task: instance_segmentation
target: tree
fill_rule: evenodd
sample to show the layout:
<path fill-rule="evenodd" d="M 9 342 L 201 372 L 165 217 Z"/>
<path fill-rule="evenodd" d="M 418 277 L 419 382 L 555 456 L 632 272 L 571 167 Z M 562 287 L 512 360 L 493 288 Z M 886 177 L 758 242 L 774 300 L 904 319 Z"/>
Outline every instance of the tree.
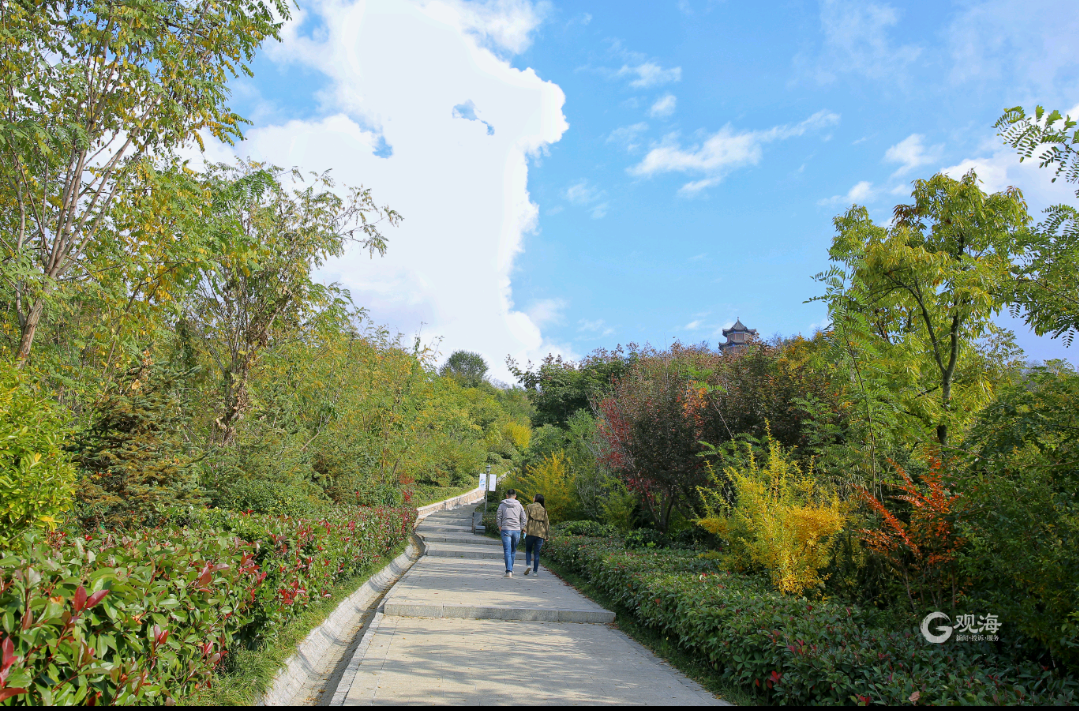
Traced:
<path fill-rule="evenodd" d="M 873 224 L 865 207 L 856 206 L 834 220 L 837 231 L 829 254 L 834 267 L 817 277 L 828 285 L 824 297 L 834 321 L 850 309 L 865 315 L 864 325 L 882 346 L 880 363 L 903 411 L 932 430 L 940 446 L 948 445 L 950 431 L 965 424 L 991 395 L 994 370 L 981 339 L 1007 342 L 1008 335 L 991 320 L 1004 307 L 1012 260 L 1021 235 L 1030 221 L 1020 191 L 1014 188 L 988 195 L 981 190 L 973 170 L 957 181 L 943 174 L 914 182 L 913 204 L 896 206 L 891 226 Z"/>
<path fill-rule="evenodd" d="M 441 376 L 455 379 L 462 387 L 475 388 L 482 384 L 489 366 L 480 354 L 468 351 L 459 350 L 452 353 L 439 371 Z"/>
<path fill-rule="evenodd" d="M 386 242 L 378 227 L 382 220 L 396 226 L 401 216 L 387 207 L 377 207 L 368 189 L 348 188 L 346 198 L 333 191 L 334 183 L 327 174 L 313 175 L 310 184 L 288 190 L 282 182 L 283 172 L 278 167 L 240 163 L 237 167 L 212 166 L 206 188 L 214 195 L 214 232 L 219 244 L 219 253 L 202 274 L 186 320 L 202 335 L 202 341 L 221 379 L 222 397 L 216 424 L 221 442 L 228 443 L 234 439 L 236 425 L 249 407 L 249 374 L 262 350 L 276 338 L 299 331 L 304 322 L 321 309 L 343 307 L 348 295 L 314 281 L 311 273 L 329 257 L 341 255 L 347 244 L 356 243 L 373 253 L 385 254 Z M 289 177 L 303 185 L 303 176 L 294 170 Z"/>
<path fill-rule="evenodd" d="M 200 131 L 227 142 L 240 137 L 241 118 L 226 106 L 228 79 L 240 72 L 250 73 L 248 65 L 264 38 L 278 36 L 281 20 L 289 17 L 287 2 L 254 0 L 119 0 L 111 3 L 88 0 L 14 0 L 0 5 L 0 63 L 4 68 L 0 92 L 0 215 L 5 223 L 0 234 L 20 332 L 15 358 L 21 363 L 29 356 L 39 324 L 50 299 L 84 275 L 86 249 L 113 227 L 113 209 L 138 185 L 140 169 L 192 139 L 201 142 Z"/>
<path fill-rule="evenodd" d="M 1069 346 L 1079 330 L 1079 213 L 1074 206 L 1059 204 L 1046 209 L 1045 220 L 1027 233 L 1021 245 L 1020 257 L 1014 269 L 1013 312 L 1023 314 L 1027 323 L 1040 335 L 1050 334 L 1054 337 L 1062 337 Z M 1054 182 L 1060 177 L 1071 183 L 1079 183 L 1079 130 L 1073 130 L 1079 124 L 1069 116 L 1063 118 L 1059 111 L 1046 112 L 1038 105 L 1033 116 L 1028 116 L 1020 106 L 1006 111 L 996 124 L 1005 143 L 1018 150 L 1021 162 L 1037 153 L 1040 167 L 1055 167 Z"/>
<path fill-rule="evenodd" d="M 702 366 L 701 360 L 719 358 L 701 349 L 684 348 L 677 345 L 669 352 L 645 351 L 639 355 L 621 378 L 615 380 L 609 393 L 595 404 L 600 418 L 598 429 L 602 443 L 600 463 L 612 471 L 638 496 L 658 529 L 666 533 L 673 513 L 676 509 L 688 518 L 695 518 L 704 513 L 696 488 L 706 482 L 706 462 L 699 455 L 704 448 L 697 418 L 692 414 L 702 406 L 700 393 L 692 374 Z"/>
<path fill-rule="evenodd" d="M 624 374 L 634 355 L 625 356 L 620 346 L 612 352 L 597 350 L 578 363 L 563 360 L 561 356 L 548 355 L 535 370 L 530 362 L 526 369 L 521 369 L 512 358 L 507 358 L 507 366 L 520 385 L 528 391 L 537 412 L 533 423 L 538 426 L 549 424 L 565 429 L 571 417 L 580 410 L 591 411 L 593 402 L 609 391 L 612 381 Z"/>

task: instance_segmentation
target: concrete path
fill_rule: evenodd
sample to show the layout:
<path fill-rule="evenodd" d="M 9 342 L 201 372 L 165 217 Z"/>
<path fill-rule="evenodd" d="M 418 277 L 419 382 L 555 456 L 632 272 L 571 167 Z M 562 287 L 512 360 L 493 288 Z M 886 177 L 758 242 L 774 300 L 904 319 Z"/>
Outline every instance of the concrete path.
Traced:
<path fill-rule="evenodd" d="M 542 568 L 538 577 L 524 576 L 523 552 L 514 567 L 514 578 L 505 579 L 500 542 L 469 532 L 473 507 L 431 514 L 417 529 L 428 551 L 386 595 L 382 609 L 364 636 L 334 696 L 334 703 L 348 705 L 411 704 L 499 705 L 552 704 L 718 705 L 724 703 L 607 623 L 615 617 Z"/>

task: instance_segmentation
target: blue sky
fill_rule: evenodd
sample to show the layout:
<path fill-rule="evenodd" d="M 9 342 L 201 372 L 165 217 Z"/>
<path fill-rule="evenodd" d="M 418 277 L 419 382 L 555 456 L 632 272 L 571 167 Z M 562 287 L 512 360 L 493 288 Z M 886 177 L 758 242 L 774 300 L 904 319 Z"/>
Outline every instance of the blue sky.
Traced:
<path fill-rule="evenodd" d="M 1068 111 L 1079 103 L 1079 13 L 1074 2 L 859 3 L 830 0 L 766 4 L 685 0 L 679 3 L 368 0 L 364 2 L 305 2 L 281 45 L 270 47 L 256 62 L 256 77 L 233 83 L 238 108 L 254 122 L 238 153 L 334 174 L 347 183 L 362 183 L 406 216 L 402 229 L 390 231 L 390 253 L 383 261 L 352 254 L 326 268 L 324 278 L 342 281 L 378 322 L 440 342 L 445 355 L 457 348 L 480 350 L 504 379 L 503 358 L 536 359 L 551 351 L 574 357 L 619 343 L 717 342 L 719 330 L 737 318 L 766 335 L 808 333 L 825 321 L 822 306 L 803 302 L 820 291 L 811 276 L 825 267 L 834 216 L 856 202 L 884 221 L 909 192 L 909 181 L 943 170 L 956 174 L 975 167 L 990 191 L 1014 184 L 1023 189 L 1034 211 L 1075 196 L 1000 145 L 992 125 L 1004 107 L 1042 103 Z M 1032 358 L 1077 356 L 1004 317 Z M 213 148 L 211 158 L 228 157 L 227 149 Z"/>

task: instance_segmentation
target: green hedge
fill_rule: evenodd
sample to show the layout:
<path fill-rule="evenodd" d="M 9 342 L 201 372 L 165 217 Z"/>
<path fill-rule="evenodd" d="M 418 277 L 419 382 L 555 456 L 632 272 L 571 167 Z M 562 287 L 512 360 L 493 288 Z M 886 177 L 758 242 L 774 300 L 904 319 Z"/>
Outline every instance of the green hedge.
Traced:
<path fill-rule="evenodd" d="M 916 630 L 878 629 L 858 608 L 779 595 L 755 578 L 723 571 L 713 562 L 684 551 L 631 551 L 602 538 L 558 537 L 543 550 L 549 558 L 579 574 L 637 616 L 641 622 L 674 637 L 686 649 L 701 655 L 734 684 L 755 690 L 770 702 L 784 704 L 844 704 L 848 703 L 921 704 L 1076 704 L 1079 687 L 1074 679 L 1062 677 L 1031 662 L 1007 657 L 990 643 L 928 644 Z"/>
<path fill-rule="evenodd" d="M 0 560 L 0 701 L 9 704 L 91 704 L 174 703 L 203 686 L 234 645 L 258 646 L 264 636 L 305 609 L 310 602 L 327 595 L 335 582 L 351 577 L 399 545 L 411 532 L 415 518 L 414 508 L 337 508 L 318 520 L 212 511 L 193 512 L 185 525 L 118 535 L 105 532 L 80 536 L 57 533 L 44 540 L 30 538 L 23 550 Z"/>

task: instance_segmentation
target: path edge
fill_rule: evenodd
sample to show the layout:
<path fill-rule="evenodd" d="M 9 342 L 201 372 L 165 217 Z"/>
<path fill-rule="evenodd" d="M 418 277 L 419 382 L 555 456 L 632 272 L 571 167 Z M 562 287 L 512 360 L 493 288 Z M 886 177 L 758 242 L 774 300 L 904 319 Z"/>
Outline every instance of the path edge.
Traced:
<path fill-rule="evenodd" d="M 330 649 L 340 643 L 336 631 L 352 629 L 368 610 L 372 601 L 388 591 L 410 570 L 415 561 L 427 551 L 422 540 L 413 533 L 407 549 L 382 569 L 372 575 L 354 592 L 337 606 L 322 623 L 312 630 L 297 646 L 296 650 L 276 673 L 267 690 L 254 704 L 260 706 L 292 705 L 294 696 L 313 677 L 322 675 L 323 658 Z M 479 487 L 471 491 L 417 509 L 417 524 L 435 511 L 450 510 L 482 500 L 486 492 Z M 369 624 L 361 642 L 337 688 L 350 688 L 357 670 L 352 668 L 357 659 L 361 659 L 369 641 L 368 636 L 381 620 L 382 613 L 377 611 L 375 617 Z M 336 690 L 332 705 L 342 705 L 338 700 Z"/>

